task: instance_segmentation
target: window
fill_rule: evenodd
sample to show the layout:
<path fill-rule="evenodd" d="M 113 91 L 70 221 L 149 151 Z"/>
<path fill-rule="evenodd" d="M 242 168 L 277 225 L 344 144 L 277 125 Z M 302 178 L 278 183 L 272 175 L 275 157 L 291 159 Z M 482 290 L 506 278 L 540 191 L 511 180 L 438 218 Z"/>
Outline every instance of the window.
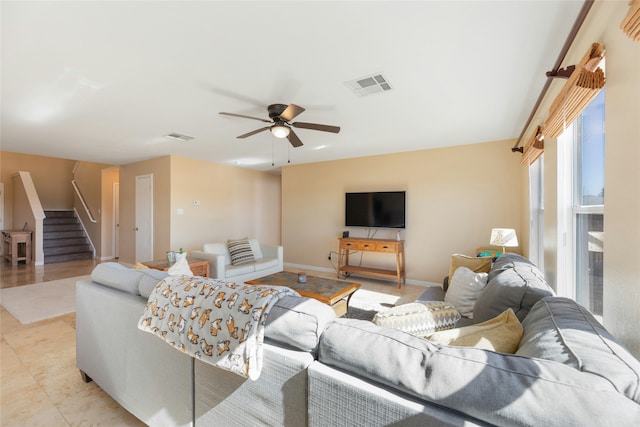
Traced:
<path fill-rule="evenodd" d="M 559 154 L 558 167 L 566 170 L 558 173 L 558 182 L 559 208 L 565 211 L 564 226 L 559 215 L 559 264 L 564 264 L 564 274 L 565 284 L 559 284 L 557 293 L 573 298 L 597 316 L 602 316 L 603 277 L 604 235 L 604 107 L 605 91 L 603 89 L 575 121 L 559 138 L 559 148 L 566 151 Z M 560 206 L 562 200 L 565 200 L 565 207 Z"/>

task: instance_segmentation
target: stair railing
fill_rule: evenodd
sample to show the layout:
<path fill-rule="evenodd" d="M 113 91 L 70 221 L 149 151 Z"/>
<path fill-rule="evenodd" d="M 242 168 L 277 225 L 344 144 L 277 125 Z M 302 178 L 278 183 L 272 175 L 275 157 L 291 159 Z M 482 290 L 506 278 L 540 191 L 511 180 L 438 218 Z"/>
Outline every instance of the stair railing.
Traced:
<path fill-rule="evenodd" d="M 80 190 L 75 179 L 71 181 L 71 182 L 74 188 L 75 192 L 82 204 L 87 215 L 89 219 L 92 223 L 96 223 L 97 221 L 92 214 L 87 204 L 86 203 L 85 199 Z"/>

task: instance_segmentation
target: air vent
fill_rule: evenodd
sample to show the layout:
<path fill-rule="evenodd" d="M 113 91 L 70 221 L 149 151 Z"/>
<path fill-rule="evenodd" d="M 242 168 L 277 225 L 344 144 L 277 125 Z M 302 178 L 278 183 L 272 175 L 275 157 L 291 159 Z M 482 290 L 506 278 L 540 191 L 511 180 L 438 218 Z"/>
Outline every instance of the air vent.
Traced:
<path fill-rule="evenodd" d="M 195 138 L 194 137 L 178 133 L 172 133 L 165 135 L 165 137 L 175 139 L 182 141 L 187 141 L 192 140 Z"/>
<path fill-rule="evenodd" d="M 345 82 L 345 85 L 354 92 L 357 96 L 361 97 L 373 94 L 391 90 L 391 87 L 388 81 L 380 72 L 369 76 L 365 76 L 360 78 Z"/>

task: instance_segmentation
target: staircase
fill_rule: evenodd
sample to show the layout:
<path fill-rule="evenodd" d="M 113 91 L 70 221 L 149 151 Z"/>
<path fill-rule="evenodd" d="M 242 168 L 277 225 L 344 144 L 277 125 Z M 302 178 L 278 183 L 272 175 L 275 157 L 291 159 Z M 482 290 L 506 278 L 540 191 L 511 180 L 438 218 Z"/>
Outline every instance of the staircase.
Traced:
<path fill-rule="evenodd" d="M 84 259 L 89 259 L 93 258 L 93 252 L 89 241 L 82 226 L 76 216 L 74 211 L 45 211 L 45 218 L 43 222 L 43 241 L 44 263 L 53 263 Z"/>

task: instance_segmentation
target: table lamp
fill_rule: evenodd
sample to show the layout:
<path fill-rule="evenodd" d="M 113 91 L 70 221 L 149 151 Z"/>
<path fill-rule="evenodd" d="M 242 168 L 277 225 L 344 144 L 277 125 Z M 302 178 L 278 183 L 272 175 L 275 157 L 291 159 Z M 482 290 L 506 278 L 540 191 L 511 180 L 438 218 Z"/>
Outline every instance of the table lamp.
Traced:
<path fill-rule="evenodd" d="M 518 242 L 516 232 L 514 229 L 500 228 L 493 228 L 491 234 L 490 245 L 497 246 L 502 246 L 503 250 L 503 253 L 506 253 L 505 247 L 518 247 Z"/>

